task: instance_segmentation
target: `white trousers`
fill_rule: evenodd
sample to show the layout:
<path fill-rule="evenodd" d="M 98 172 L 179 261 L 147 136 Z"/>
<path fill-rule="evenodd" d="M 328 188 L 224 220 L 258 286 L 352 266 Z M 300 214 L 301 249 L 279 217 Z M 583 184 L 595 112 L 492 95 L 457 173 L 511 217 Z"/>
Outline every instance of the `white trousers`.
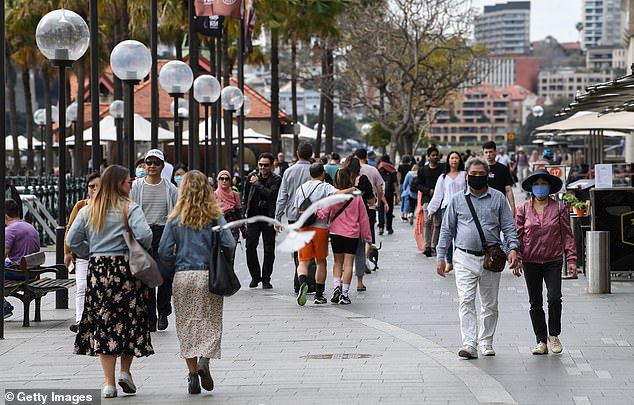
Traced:
<path fill-rule="evenodd" d="M 463 344 L 475 347 L 479 345 L 492 345 L 498 319 L 498 296 L 501 274 L 482 269 L 483 257 L 479 257 L 466 253 L 459 249 L 455 249 L 453 258 L 456 283 L 459 300 L 459 314 Z M 476 312 L 476 290 L 478 286 L 481 306 L 479 332 L 478 336 L 478 322 Z"/>
<path fill-rule="evenodd" d="M 76 290 L 76 322 L 78 323 L 81 319 L 84 309 L 85 295 L 87 286 L 88 264 L 88 260 L 77 258 L 75 262 Z"/>

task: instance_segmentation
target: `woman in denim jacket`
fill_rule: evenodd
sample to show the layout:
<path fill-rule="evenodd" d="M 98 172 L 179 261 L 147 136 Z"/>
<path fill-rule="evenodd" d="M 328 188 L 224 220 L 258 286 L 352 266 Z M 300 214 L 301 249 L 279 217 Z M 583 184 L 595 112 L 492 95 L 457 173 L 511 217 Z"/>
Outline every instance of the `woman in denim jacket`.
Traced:
<path fill-rule="evenodd" d="M 180 342 L 180 352 L 182 357 L 186 359 L 188 370 L 188 393 L 193 394 L 201 393 L 201 386 L 208 391 L 213 390 L 214 384 L 209 369 L 209 358 L 220 359 L 223 310 L 223 297 L 210 293 L 208 287 L 209 268 L 211 252 L 215 243 L 219 243 L 224 247 L 233 249 L 236 245 L 230 230 L 225 230 L 220 233 L 214 233 L 211 229 L 214 225 L 226 223 L 222 215 L 222 210 L 216 200 L 215 195 L 205 175 L 194 169 L 183 176 L 176 205 L 169 217 L 159 245 L 159 258 L 173 278 L 173 293 L 177 335 Z"/>
<path fill-rule="evenodd" d="M 522 188 L 532 194 L 532 198 L 517 209 L 516 222 L 519 244 L 519 252 L 521 264 L 512 271 L 518 278 L 524 272 L 530 303 L 530 315 L 537 343 L 531 352 L 536 355 L 548 353 L 547 340 L 553 353 L 560 353 L 563 349 L 560 341 L 562 304 L 561 297 L 561 275 L 562 261 L 565 256 L 568 272 L 573 278 L 577 277 L 575 244 L 569 221 L 568 211 L 564 205 L 550 197 L 562 188 L 562 180 L 549 174 L 544 168 L 536 171 L 522 183 Z M 546 283 L 548 303 L 548 326 L 543 308 L 542 287 Z"/>

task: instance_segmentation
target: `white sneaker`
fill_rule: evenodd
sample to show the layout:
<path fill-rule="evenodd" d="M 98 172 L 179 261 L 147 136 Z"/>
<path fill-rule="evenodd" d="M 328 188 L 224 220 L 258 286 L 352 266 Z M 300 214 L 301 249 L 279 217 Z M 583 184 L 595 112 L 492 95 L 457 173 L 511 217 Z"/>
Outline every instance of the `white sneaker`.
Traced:
<path fill-rule="evenodd" d="M 480 345 L 479 348 L 481 353 L 485 356 L 495 356 L 496 353 L 495 352 L 492 346 L 493 345 Z"/>
<path fill-rule="evenodd" d="M 460 349 L 458 353 L 459 356 L 463 358 L 470 359 L 476 359 L 478 356 L 477 350 L 473 347 L 469 345 L 463 345 Z"/>
<path fill-rule="evenodd" d="M 117 390 L 115 386 L 113 385 L 105 385 L 102 390 L 102 397 L 105 398 L 113 398 L 117 397 Z"/>
<path fill-rule="evenodd" d="M 563 349 L 560 339 L 556 336 L 548 336 L 548 338 L 550 345 L 551 351 L 554 353 L 561 353 Z"/>
<path fill-rule="evenodd" d="M 137 388 L 136 387 L 132 379 L 132 378 L 131 374 L 125 372 L 121 372 L 118 382 L 119 386 L 121 386 L 124 393 L 131 394 L 137 393 L 136 392 Z"/>
<path fill-rule="evenodd" d="M 532 350 L 532 354 L 535 355 L 540 355 L 547 354 L 548 352 L 548 348 L 545 342 L 539 342 Z"/>

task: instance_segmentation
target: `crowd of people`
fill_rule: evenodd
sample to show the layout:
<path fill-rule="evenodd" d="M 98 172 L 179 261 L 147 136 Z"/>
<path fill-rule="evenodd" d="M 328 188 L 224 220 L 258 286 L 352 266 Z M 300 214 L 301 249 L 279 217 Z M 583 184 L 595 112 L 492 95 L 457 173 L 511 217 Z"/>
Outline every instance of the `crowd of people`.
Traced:
<path fill-rule="evenodd" d="M 314 292 L 314 304 L 351 305 L 350 290 L 355 277 L 357 293 L 368 291 L 363 279 L 374 270 L 367 259 L 379 235 L 394 234 L 394 207 L 401 203 L 400 217 L 403 222 L 420 223 L 415 235 L 423 256 L 436 258 L 438 276 L 455 273 L 462 340 L 459 356 L 467 359 L 494 355 L 493 338 L 497 324 L 500 273 L 484 269 L 489 247 L 500 246 L 515 276 L 524 275 L 530 299 L 530 315 L 537 343 L 532 353 L 561 352 L 561 270 L 564 260 L 571 275 L 576 276 L 576 256 L 567 210 L 551 196 L 562 188 L 561 181 L 544 170 L 530 171 L 527 157 L 522 151 L 514 156 L 521 187 L 532 197 L 516 209 L 513 188 L 516 183 L 511 165 L 513 160 L 498 152 L 494 142 L 486 142 L 480 154 L 449 152 L 443 160 L 438 147 L 431 146 L 424 157 L 402 156 L 397 167 L 386 154 L 378 159 L 363 148 L 343 158 L 336 153 L 317 159 L 310 143 L 299 143 L 293 165 L 287 164 L 283 154 L 261 153 L 256 166 L 241 185 L 227 169 L 217 173 L 215 191 L 205 174 L 182 165 L 170 166 L 160 150 L 152 149 L 137 164 L 133 179 L 127 168 L 115 165 L 87 178 L 87 199 L 78 202 L 71 213 L 65 241 L 65 265 L 74 264 L 77 279 L 76 322 L 69 328 L 76 333 L 74 353 L 100 357 L 105 382 L 102 393 L 105 398 L 117 397 L 117 383 L 126 394 L 137 392 L 130 369 L 134 358 L 153 355 L 151 333 L 169 328 L 168 317 L 174 312 L 176 330 L 188 374 L 188 393 L 196 394 L 215 387 L 208 364 L 221 356 L 223 297 L 208 292 L 210 253 L 216 244 L 231 249 L 244 239 L 251 288 L 271 289 L 275 258 L 275 239 L 280 227 L 257 221 L 231 230 L 212 232 L 212 227 L 243 218 L 263 216 L 294 224 L 310 204 L 335 194 L 352 194 L 352 199 L 318 210 L 299 230 L 314 232 L 313 240 L 294 254 L 296 303 L 304 307 L 309 293 Z M 159 288 L 149 288 L 131 274 L 123 235 L 127 230 L 159 263 L 164 282 Z M 7 200 L 7 245 L 4 256 L 19 261 L 17 256 L 40 250 L 38 240 L 26 227 L 15 207 Z M 328 258 L 332 250 L 332 293 L 327 298 Z M 543 309 L 542 290 L 544 282 L 548 291 L 548 323 Z M 263 244 L 263 263 L 257 258 L 260 238 Z M 115 382 L 116 359 L 120 357 L 120 375 Z M 476 291 L 480 299 L 480 321 L 476 313 Z"/>

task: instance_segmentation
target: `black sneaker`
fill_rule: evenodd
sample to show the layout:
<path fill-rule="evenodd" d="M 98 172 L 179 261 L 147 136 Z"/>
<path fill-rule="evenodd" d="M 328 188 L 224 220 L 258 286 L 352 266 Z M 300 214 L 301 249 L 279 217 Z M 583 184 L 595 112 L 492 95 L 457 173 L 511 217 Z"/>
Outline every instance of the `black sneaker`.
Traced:
<path fill-rule="evenodd" d="M 394 232 L 394 230 L 392 229 L 388 229 L 388 235 L 392 235 Z"/>
<path fill-rule="evenodd" d="M 380 227 L 378 229 L 378 235 L 383 235 L 384 233 L 384 228 Z"/>
<path fill-rule="evenodd" d="M 69 330 L 74 333 L 77 333 L 78 331 L 78 325 L 76 324 L 72 324 L 69 326 Z"/>
<path fill-rule="evenodd" d="M 160 331 L 163 331 L 167 329 L 168 325 L 168 321 L 167 316 L 161 315 L 159 315 L 158 320 L 158 325 L 157 329 Z"/>
<path fill-rule="evenodd" d="M 297 304 L 303 307 L 306 303 L 306 296 L 308 289 L 308 284 L 304 282 L 300 286 L 299 291 L 297 297 Z"/>
<path fill-rule="evenodd" d="M 339 302 L 340 305 L 344 305 L 351 304 L 351 302 L 350 298 L 346 295 L 342 295 L 344 294 L 340 295 Z"/>
<path fill-rule="evenodd" d="M 265 289 L 271 289 L 273 288 L 272 284 L 268 281 L 262 281 L 262 288 Z"/>
<path fill-rule="evenodd" d="M 330 300 L 332 304 L 333 303 L 338 304 L 341 294 L 341 287 L 335 287 L 333 290 L 333 294 Z"/>
<path fill-rule="evenodd" d="M 427 247 L 424 251 L 424 255 L 427 257 L 431 257 L 432 255 L 431 248 Z"/>
<path fill-rule="evenodd" d="M 249 284 L 249 288 L 257 288 L 259 284 L 259 282 L 255 280 L 252 280 Z"/>
<path fill-rule="evenodd" d="M 321 304 L 325 304 L 327 303 L 327 299 L 322 295 L 317 296 L 317 294 L 314 299 L 314 304 L 318 305 Z"/>

